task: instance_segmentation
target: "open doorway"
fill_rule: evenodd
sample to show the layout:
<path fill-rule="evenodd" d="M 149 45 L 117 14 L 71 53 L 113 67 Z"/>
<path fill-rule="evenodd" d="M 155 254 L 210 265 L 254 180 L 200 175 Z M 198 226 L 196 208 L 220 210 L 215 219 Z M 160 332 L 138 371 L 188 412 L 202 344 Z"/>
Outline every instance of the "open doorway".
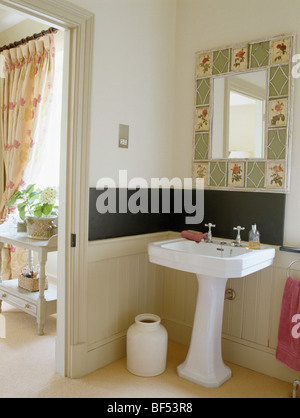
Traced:
<path fill-rule="evenodd" d="M 19 12 L 50 27 L 65 31 L 64 44 L 64 57 L 63 95 L 61 137 L 60 176 L 58 254 L 58 293 L 57 316 L 56 359 L 56 372 L 64 376 L 77 377 L 79 373 L 84 373 L 83 365 L 85 352 L 82 348 L 82 343 L 86 340 L 85 335 L 86 331 L 85 312 L 87 306 L 86 295 L 86 284 L 84 280 L 84 273 L 87 269 L 88 219 L 88 181 L 89 125 L 91 85 L 91 75 L 93 44 L 93 15 L 87 11 L 62 0 L 36 0 L 24 3 L 18 0 L 0 0 L 0 6 L 6 6 L 11 11 Z"/>
<path fill-rule="evenodd" d="M 58 191 L 59 187 L 60 155 L 61 129 L 62 89 L 64 50 L 64 31 L 60 30 L 52 34 L 55 46 L 55 62 L 54 77 L 52 91 L 52 97 L 48 107 L 47 125 L 46 127 L 41 123 L 37 123 L 34 141 L 32 138 L 32 144 L 35 152 L 31 157 L 31 163 L 27 165 L 23 176 L 21 188 L 24 189 L 31 184 L 35 184 L 36 188 L 43 189 L 46 187 L 51 187 Z M 48 30 L 48 26 L 24 15 L 13 12 L 0 8 L 0 48 L 7 47 L 15 42 Z M 50 253 L 48 258 L 46 274 L 49 279 L 56 284 L 57 280 L 57 253 Z M 17 210 L 8 217 L 12 219 L 7 222 L 14 224 L 19 220 Z M 16 276 L 18 268 L 21 269 L 22 260 L 20 260 L 20 266 L 13 262 L 11 263 L 14 268 L 13 276 Z M 44 147 L 37 149 L 33 144 L 41 138 Z M 1 166 L 1 174 L 5 171 Z M 4 188 L 4 184 L 2 184 L 2 191 Z M 15 256 L 16 252 L 10 255 Z"/>
<path fill-rule="evenodd" d="M 13 193 L 18 190 L 26 190 L 31 184 L 41 190 L 48 188 L 59 190 L 62 113 L 62 89 L 64 54 L 64 31 L 51 29 L 49 35 L 49 26 L 26 15 L 0 7 L 0 48 L 6 67 L 1 78 L 1 152 L 0 171 L 3 175 L 1 196 L 9 191 L 10 167 L 19 159 L 18 150 L 25 155 L 25 145 L 28 140 L 28 158 L 19 188 L 16 183 Z M 44 317 L 56 313 L 57 287 L 57 252 L 51 252 L 47 254 L 45 290 L 44 294 L 46 308 L 45 316 L 42 312 L 44 306 L 38 302 L 43 294 L 36 292 L 39 288 L 31 288 L 33 282 L 21 283 L 18 278 L 23 270 L 35 271 L 40 268 L 38 253 L 18 245 L 22 238 L 22 231 L 17 230 L 17 223 L 22 221 L 16 208 L 10 206 L 6 221 L 1 228 L 1 234 L 8 232 L 8 237 L 15 237 L 15 241 L 2 250 L 2 292 L 1 301 L 3 312 L 13 306 L 20 322 L 24 321 L 24 316 L 19 315 L 19 310 L 35 317 L 39 326 L 39 334 L 44 333 Z M 24 166 L 20 164 L 17 172 L 23 171 L 19 168 Z M 21 127 L 15 130 L 13 125 Z"/>

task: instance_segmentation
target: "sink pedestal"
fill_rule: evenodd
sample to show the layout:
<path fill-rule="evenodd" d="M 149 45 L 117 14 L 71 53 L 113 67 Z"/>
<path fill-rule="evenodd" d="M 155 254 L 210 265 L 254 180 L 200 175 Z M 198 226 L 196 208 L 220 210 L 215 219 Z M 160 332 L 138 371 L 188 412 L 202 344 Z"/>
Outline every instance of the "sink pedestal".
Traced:
<path fill-rule="evenodd" d="M 207 276 L 201 274 L 197 274 L 198 284 L 199 285 L 196 309 L 194 320 L 193 331 L 188 354 L 184 363 L 177 367 L 179 376 L 193 382 L 209 388 L 218 387 L 231 378 L 231 370 L 223 362 L 221 345 L 224 299 L 226 284 L 228 279 L 219 277 Z"/>
<path fill-rule="evenodd" d="M 225 289 L 228 278 L 241 278 L 272 265 L 275 255 L 275 249 L 267 246 L 262 246 L 260 250 L 253 250 L 246 247 L 233 247 L 225 242 L 215 243 L 197 242 L 181 238 L 179 239 L 163 241 L 149 244 L 149 257 L 151 262 L 167 267 L 196 274 L 199 286 L 197 304 L 194 321 L 192 337 L 188 354 L 184 363 L 178 367 L 178 372 L 181 377 L 196 383 L 210 388 L 219 386 L 231 377 L 231 371 L 223 362 L 221 344 Z M 199 274 L 205 271 L 205 275 Z"/>

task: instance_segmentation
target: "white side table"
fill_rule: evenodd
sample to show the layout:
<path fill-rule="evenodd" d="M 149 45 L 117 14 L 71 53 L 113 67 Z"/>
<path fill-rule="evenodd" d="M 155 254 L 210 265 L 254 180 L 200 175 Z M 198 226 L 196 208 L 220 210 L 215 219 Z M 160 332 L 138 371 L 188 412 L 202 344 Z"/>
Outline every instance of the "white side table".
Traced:
<path fill-rule="evenodd" d="M 28 238 L 26 233 L 11 232 L 8 228 L 0 227 L 0 266 L 1 270 L 0 283 L 0 313 L 2 306 L 2 300 L 20 309 L 37 318 L 38 331 L 38 335 L 43 335 L 45 322 L 46 317 L 57 312 L 57 286 L 53 285 L 49 283 L 48 290 L 45 290 L 45 268 L 48 252 L 53 252 L 57 251 L 57 235 L 55 235 L 47 241 L 41 241 Z M 30 292 L 18 287 L 18 279 L 2 281 L 2 250 L 4 243 L 13 245 L 17 247 L 26 248 L 28 251 L 28 266 L 32 267 L 32 251 L 37 252 L 40 266 L 39 292 Z"/>

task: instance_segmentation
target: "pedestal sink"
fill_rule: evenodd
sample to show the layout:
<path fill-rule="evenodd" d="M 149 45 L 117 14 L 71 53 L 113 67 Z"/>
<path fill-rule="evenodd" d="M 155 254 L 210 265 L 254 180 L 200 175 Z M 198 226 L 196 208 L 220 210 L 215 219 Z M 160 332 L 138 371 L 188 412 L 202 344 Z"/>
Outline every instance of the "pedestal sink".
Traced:
<path fill-rule="evenodd" d="M 228 278 L 237 278 L 245 276 L 272 265 L 275 254 L 275 249 L 267 246 L 261 246 L 261 250 L 251 250 L 245 246 L 239 247 L 233 247 L 229 241 L 216 241 L 212 243 L 202 242 L 198 243 L 181 238 L 173 240 L 163 241 L 149 244 L 148 251 L 150 262 L 164 266 L 196 274 L 199 287 L 191 341 L 188 354 L 184 363 L 178 366 L 178 375 L 193 382 L 209 388 L 220 386 L 231 377 L 231 370 L 223 363 L 221 344 L 224 298 L 226 285 Z"/>

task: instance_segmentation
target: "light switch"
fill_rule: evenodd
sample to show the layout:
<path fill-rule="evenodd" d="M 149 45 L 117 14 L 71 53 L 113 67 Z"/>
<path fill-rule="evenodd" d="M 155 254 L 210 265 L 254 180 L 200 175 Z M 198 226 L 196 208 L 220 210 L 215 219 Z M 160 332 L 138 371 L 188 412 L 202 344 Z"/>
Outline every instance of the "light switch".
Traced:
<path fill-rule="evenodd" d="M 129 126 L 127 125 L 120 124 L 119 127 L 119 147 L 122 148 L 128 148 L 129 136 Z"/>

